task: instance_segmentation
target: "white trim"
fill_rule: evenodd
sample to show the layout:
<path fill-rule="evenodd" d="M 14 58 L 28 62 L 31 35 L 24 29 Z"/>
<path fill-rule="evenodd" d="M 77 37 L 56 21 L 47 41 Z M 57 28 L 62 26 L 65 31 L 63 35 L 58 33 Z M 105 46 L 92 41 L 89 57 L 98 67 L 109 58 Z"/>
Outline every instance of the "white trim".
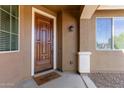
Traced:
<path fill-rule="evenodd" d="M 35 17 L 35 13 L 38 13 L 42 15 L 53 19 L 54 20 L 53 23 L 54 39 L 53 44 L 54 42 L 54 47 L 53 56 L 54 54 L 53 59 L 53 69 L 56 69 L 56 17 L 41 10 L 37 9 L 33 7 L 32 8 L 32 39 L 31 37 L 32 41 L 31 47 L 32 45 L 31 52 L 32 50 L 31 54 L 32 52 L 31 59 L 32 64 L 31 67 L 31 74 L 33 77 L 34 73 L 34 25 L 35 21 L 34 23 Z"/>
<path fill-rule="evenodd" d="M 12 6 L 10 6 L 10 34 L 9 32 L 10 36 L 10 52 L 11 50 L 11 40 L 12 34 L 11 36 L 12 28 L 12 26 L 11 28 L 12 24 L 12 22 L 11 24 L 12 20 L 11 14 L 12 10 L 11 12 Z"/>
<path fill-rule="evenodd" d="M 79 55 L 91 55 L 93 53 L 89 52 L 78 52 Z"/>
<path fill-rule="evenodd" d="M 105 49 L 107 50 L 103 49 L 96 49 L 96 51 L 103 52 L 123 52 L 124 50 L 124 49 L 110 49 L 112 50 L 108 49 L 109 50 Z"/>
<path fill-rule="evenodd" d="M 18 37 L 18 50 L 14 50 L 6 51 L 0 51 L 0 54 L 9 53 L 15 53 L 20 52 L 20 5 L 18 5 L 19 10 L 18 8 L 18 14 L 19 14 L 17 18 L 18 18 L 18 35 L 17 33 Z M 8 15 L 15 17 L 16 19 L 16 17 L 10 14 Z M 3 11 L 7 13 L 9 12 Z M 2 10 L 1 7 L 0 9 Z M 10 32 L 12 34 L 14 33 L 12 33 Z M 11 28 L 10 29 L 11 31 Z M 7 33 L 7 32 L 6 31 L 6 33 Z M 11 43 L 11 42 L 10 41 L 10 43 Z M 8 32 L 8 33 L 9 33 L 9 32 Z"/>
<path fill-rule="evenodd" d="M 111 33 L 112 35 L 111 34 L 112 39 L 111 43 L 112 45 L 112 50 L 114 50 L 114 20 L 113 22 L 114 19 L 112 17 L 112 24 L 111 22 L 112 26 L 112 29 L 111 27 L 112 31 Z"/>
<path fill-rule="evenodd" d="M 96 27 L 95 31 L 97 34 L 97 21 L 96 20 L 99 18 L 111 18 L 112 20 L 112 33 L 111 31 L 112 35 L 112 49 L 98 49 L 95 43 L 96 52 L 97 51 L 124 51 L 124 49 L 115 49 L 114 46 L 114 18 L 120 18 L 118 17 L 123 18 L 124 18 L 123 16 L 106 16 L 108 17 L 105 16 L 101 17 L 103 16 L 99 17 L 100 16 L 96 17 L 95 21 L 95 26 L 96 24 L 95 28 Z M 96 36 L 95 38 L 97 39 Z M 96 34 L 95 33 L 95 35 L 96 35 Z M 96 41 L 95 40 L 95 42 L 96 42 Z"/>

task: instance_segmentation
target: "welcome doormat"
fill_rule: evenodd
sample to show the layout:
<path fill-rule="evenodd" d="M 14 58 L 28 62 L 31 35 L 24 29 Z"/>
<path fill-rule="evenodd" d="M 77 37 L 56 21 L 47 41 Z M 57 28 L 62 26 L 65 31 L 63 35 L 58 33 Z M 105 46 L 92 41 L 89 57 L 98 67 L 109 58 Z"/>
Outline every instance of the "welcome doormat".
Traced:
<path fill-rule="evenodd" d="M 36 76 L 38 77 L 33 77 L 37 84 L 39 86 L 52 80 L 60 77 L 62 75 L 57 74 L 59 73 L 54 72 L 50 72 L 50 73 L 44 75 Z"/>

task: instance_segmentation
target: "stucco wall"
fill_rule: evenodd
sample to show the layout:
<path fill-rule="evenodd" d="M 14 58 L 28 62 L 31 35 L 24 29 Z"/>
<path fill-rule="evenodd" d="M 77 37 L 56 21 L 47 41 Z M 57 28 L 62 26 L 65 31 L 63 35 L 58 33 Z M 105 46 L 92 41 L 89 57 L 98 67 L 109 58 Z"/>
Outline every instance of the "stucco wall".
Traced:
<path fill-rule="evenodd" d="M 63 11 L 62 14 L 62 67 L 64 71 L 76 71 L 77 69 L 77 46 L 78 48 L 77 41 L 78 36 L 77 38 L 78 28 L 78 18 L 77 18 L 78 14 L 66 11 Z M 70 26 L 73 25 L 74 27 L 74 31 L 70 32 L 69 31 L 69 26 Z M 75 16 L 76 14 L 77 16 Z"/>
<path fill-rule="evenodd" d="M 22 80 L 30 78 L 31 74 L 31 40 L 32 24 L 32 6 L 25 6 L 20 6 L 20 50 L 19 52 L 11 53 L 3 53 L 1 54 L 0 52 L 0 87 L 14 86 L 14 85 Z M 34 7 L 43 11 L 45 11 L 53 15 L 54 16 L 56 16 L 56 14 L 41 6 L 33 6 Z"/>
<path fill-rule="evenodd" d="M 57 66 L 58 70 L 62 71 L 62 12 L 61 11 L 57 13 L 57 39 L 58 45 L 58 49 L 57 52 L 58 50 L 57 55 Z"/>
<path fill-rule="evenodd" d="M 96 32 L 95 28 L 96 26 L 95 21 L 96 17 L 107 17 L 120 16 L 124 16 L 124 10 L 119 10 L 121 11 L 117 10 L 119 11 L 96 11 L 92 18 L 88 20 L 89 19 L 82 20 L 84 19 L 80 20 L 80 51 L 90 51 L 92 52 L 91 59 L 91 71 L 94 72 L 99 71 L 106 72 L 110 72 L 108 71 L 113 72 L 124 71 L 124 52 L 122 51 L 97 51 L 95 45 L 96 47 Z"/>

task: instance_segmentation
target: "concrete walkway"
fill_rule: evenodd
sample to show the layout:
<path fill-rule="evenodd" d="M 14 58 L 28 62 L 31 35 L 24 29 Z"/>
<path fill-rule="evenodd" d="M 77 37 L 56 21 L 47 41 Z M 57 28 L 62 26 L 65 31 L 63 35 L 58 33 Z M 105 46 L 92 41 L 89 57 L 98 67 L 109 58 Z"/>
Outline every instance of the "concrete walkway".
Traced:
<path fill-rule="evenodd" d="M 22 88 L 86 88 L 86 86 L 80 75 L 76 73 L 70 72 L 64 72 L 59 74 L 63 75 L 61 77 L 48 82 L 49 83 L 46 83 L 40 86 L 37 85 L 33 79 L 29 80 L 26 80 L 19 84 L 17 87 Z"/>
<path fill-rule="evenodd" d="M 87 74 L 81 74 L 82 79 L 84 80 L 85 84 L 87 87 L 88 88 L 97 88 L 93 81 L 90 79 L 90 76 L 89 78 Z"/>

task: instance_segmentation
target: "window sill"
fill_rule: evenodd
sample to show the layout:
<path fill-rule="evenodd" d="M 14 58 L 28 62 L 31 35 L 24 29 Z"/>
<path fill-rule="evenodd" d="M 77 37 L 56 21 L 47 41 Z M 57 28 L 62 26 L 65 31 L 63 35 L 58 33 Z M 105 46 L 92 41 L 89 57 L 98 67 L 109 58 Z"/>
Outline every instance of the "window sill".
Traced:
<path fill-rule="evenodd" d="M 118 49 L 108 50 L 96 49 L 96 51 L 107 52 L 124 52 L 124 49 Z"/>
<path fill-rule="evenodd" d="M 12 53 L 17 53 L 21 51 L 19 50 L 15 50 L 17 51 L 0 51 L 0 54 Z"/>

